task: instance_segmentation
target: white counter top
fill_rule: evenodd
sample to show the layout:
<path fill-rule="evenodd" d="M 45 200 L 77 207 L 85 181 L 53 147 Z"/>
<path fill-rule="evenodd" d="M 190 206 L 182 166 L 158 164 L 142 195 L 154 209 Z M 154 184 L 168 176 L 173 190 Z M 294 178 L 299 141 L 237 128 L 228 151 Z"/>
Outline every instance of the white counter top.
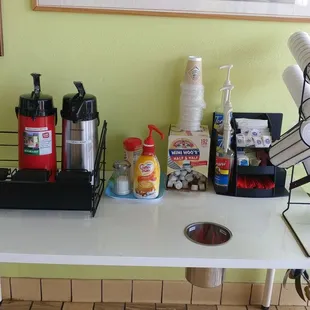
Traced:
<path fill-rule="evenodd" d="M 0 211 L 0 262 L 100 265 L 134 266 L 209 267 L 244 268 L 310 268 L 310 259 L 304 255 L 281 217 L 281 213 L 286 207 L 287 197 L 270 199 L 262 198 L 254 199 L 219 196 L 210 191 L 206 193 L 180 193 L 166 192 L 164 198 L 159 201 L 146 204 L 144 201 L 127 202 L 104 197 L 99 206 L 96 217 L 92 219 L 84 213 L 72 212 L 24 211 Z M 229 243 L 219 246 L 202 246 L 191 242 L 184 236 L 183 231 L 186 226 L 194 221 L 209 221 L 221 224 L 232 230 L 233 236 Z M 310 200 L 308 196 L 300 190 L 295 190 L 300 201 Z"/>

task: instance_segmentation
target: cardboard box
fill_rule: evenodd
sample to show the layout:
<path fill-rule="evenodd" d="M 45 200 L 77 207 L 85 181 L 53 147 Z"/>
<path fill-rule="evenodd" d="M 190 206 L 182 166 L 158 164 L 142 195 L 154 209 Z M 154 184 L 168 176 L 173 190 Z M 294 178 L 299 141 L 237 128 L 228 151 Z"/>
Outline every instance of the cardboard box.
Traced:
<path fill-rule="evenodd" d="M 208 126 L 201 126 L 201 131 L 198 132 L 184 131 L 179 130 L 175 124 L 170 126 L 168 141 L 168 156 L 167 181 L 166 185 L 167 189 L 192 190 L 205 191 L 207 188 L 209 163 L 210 145 L 211 144 Z"/>

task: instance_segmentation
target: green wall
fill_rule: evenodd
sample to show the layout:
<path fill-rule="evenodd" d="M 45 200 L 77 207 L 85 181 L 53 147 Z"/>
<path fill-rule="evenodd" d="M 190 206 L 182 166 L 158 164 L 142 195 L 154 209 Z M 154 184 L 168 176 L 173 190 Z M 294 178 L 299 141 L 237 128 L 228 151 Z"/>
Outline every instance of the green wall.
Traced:
<path fill-rule="evenodd" d="M 2 0 L 5 50 L 5 56 L 0 59 L 0 93 L 1 107 L 0 120 L 2 129 L 16 130 L 14 108 L 18 101 L 19 94 L 31 91 L 32 83 L 29 75 L 32 71 L 42 73 L 42 88 L 46 93 L 53 94 L 57 107 L 61 108 L 61 99 L 64 94 L 73 91 L 72 80 L 82 80 L 88 92 L 96 94 L 98 98 L 101 117 L 109 122 L 108 143 L 108 168 L 111 168 L 112 161 L 122 157 L 122 138 L 131 135 L 145 137 L 148 123 L 154 123 L 166 132 L 170 123 L 178 119 L 179 83 L 181 82 L 187 55 L 201 55 L 203 59 L 203 69 L 207 106 L 205 120 L 210 124 L 212 111 L 220 99 L 219 89 L 224 81 L 224 74 L 217 69 L 221 65 L 233 62 L 232 80 L 235 85 L 232 98 L 235 111 L 284 112 L 284 129 L 289 128 L 297 119 L 297 111 L 280 76 L 287 65 L 294 63 L 287 47 L 287 39 L 291 33 L 300 29 L 310 32 L 310 24 L 272 22 L 146 17 L 130 16 L 32 12 L 29 0 Z M 0 274 L 7 276 L 40 276 L 44 277 L 155 278 L 178 279 L 183 277 L 183 269 L 159 268 L 112 268 L 5 264 L 0 266 Z M 249 271 L 229 270 L 227 276 L 228 281 L 262 281 L 264 273 L 257 271 Z M 165 166 L 166 142 L 157 141 L 158 156 L 161 162 Z M 283 275 L 279 272 L 278 280 Z"/>

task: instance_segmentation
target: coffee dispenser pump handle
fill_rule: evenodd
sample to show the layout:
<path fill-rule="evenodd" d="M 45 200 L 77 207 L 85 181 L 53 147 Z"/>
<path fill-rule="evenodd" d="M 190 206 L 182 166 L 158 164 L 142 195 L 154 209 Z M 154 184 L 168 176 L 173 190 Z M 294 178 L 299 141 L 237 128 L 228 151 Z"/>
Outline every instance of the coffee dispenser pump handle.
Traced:
<path fill-rule="evenodd" d="M 32 73 L 31 76 L 33 77 L 34 91 L 32 93 L 32 97 L 34 94 L 37 98 L 38 97 L 41 91 L 40 80 L 40 78 L 41 74 L 36 73 Z"/>
<path fill-rule="evenodd" d="M 86 93 L 82 82 L 78 81 L 75 81 L 73 82 L 76 87 L 77 88 L 79 97 L 83 98 L 84 97 Z"/>
<path fill-rule="evenodd" d="M 83 99 L 86 93 L 82 82 L 78 81 L 75 81 L 73 82 L 76 87 L 78 91 L 78 92 L 71 100 L 71 114 L 72 120 L 74 123 L 79 121 L 81 109 L 84 104 L 84 100 Z"/>

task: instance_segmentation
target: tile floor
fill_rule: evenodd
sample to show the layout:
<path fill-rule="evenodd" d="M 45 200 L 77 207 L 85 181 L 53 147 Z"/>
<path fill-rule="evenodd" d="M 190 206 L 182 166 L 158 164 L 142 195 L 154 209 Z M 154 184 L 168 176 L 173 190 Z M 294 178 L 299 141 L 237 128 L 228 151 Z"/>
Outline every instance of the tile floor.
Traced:
<path fill-rule="evenodd" d="M 35 302 L 27 301 L 3 301 L 0 307 L 0 310 L 260 310 L 260 306 L 219 306 L 201 305 L 171 304 L 135 303 L 90 303 L 64 302 L 43 302 L 33 301 Z M 271 306 L 269 310 L 309 310 L 309 308 L 304 306 Z"/>

